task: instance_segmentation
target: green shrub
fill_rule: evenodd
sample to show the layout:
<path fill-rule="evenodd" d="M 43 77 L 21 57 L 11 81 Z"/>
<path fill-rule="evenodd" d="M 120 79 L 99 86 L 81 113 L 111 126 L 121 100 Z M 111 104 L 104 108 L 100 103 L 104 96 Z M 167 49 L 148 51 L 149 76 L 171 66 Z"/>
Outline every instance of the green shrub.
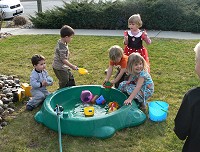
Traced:
<path fill-rule="evenodd" d="M 185 0 L 181 1 L 175 0 L 128 0 L 122 1 L 118 0 L 114 2 L 110 1 L 103 2 L 99 0 L 98 4 L 93 1 L 83 0 L 85 1 L 72 1 L 70 4 L 65 2 L 64 3 L 63 7 L 55 7 L 55 9 L 39 13 L 36 14 L 36 17 L 30 16 L 30 19 L 33 23 L 36 28 L 61 28 L 65 23 L 77 29 L 127 29 L 127 21 L 129 17 L 133 14 L 137 13 L 141 14 L 143 22 L 143 28 L 151 30 L 164 30 L 179 31 L 200 32 L 200 2 L 197 0 Z"/>

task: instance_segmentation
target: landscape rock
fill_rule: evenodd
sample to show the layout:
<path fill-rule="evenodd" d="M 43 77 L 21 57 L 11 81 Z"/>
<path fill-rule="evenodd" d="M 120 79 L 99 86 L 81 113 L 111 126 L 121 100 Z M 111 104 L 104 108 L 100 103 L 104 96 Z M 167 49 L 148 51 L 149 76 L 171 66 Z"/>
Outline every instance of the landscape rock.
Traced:
<path fill-rule="evenodd" d="M 8 125 L 8 122 L 6 121 L 6 117 L 15 118 L 15 116 L 12 116 L 12 114 L 15 110 L 15 103 L 14 105 L 13 100 L 14 94 L 16 97 L 16 91 L 20 86 L 20 78 L 19 80 L 18 76 L 14 75 L 7 76 L 7 75 L 0 74 L 0 131 L 4 127 Z"/>

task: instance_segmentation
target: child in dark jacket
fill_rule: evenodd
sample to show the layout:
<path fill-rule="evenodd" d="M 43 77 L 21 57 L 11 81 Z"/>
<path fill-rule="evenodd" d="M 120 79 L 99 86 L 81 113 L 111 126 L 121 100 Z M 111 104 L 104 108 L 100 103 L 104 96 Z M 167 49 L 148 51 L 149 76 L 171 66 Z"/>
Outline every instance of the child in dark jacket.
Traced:
<path fill-rule="evenodd" d="M 182 101 L 182 103 L 179 109 L 175 119 L 175 124 L 174 131 L 178 138 L 182 140 L 186 140 L 182 150 L 184 152 L 199 152 L 200 150 L 200 94 L 200 87 L 196 87 L 189 90 L 185 95 Z M 200 78 L 200 42 L 199 42 L 194 49 L 195 53 L 196 61 L 195 70 L 199 78 Z"/>

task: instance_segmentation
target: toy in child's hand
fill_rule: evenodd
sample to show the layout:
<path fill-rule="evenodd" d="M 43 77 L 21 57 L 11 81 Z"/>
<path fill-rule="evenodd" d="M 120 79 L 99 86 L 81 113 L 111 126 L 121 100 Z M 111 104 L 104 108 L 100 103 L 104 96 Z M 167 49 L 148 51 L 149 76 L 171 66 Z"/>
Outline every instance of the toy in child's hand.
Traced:
<path fill-rule="evenodd" d="M 114 85 L 110 82 L 108 81 L 106 82 L 104 82 L 103 87 L 106 88 L 110 88 Z"/>
<path fill-rule="evenodd" d="M 142 33 L 141 39 L 143 40 L 147 37 L 147 33 L 145 29 L 144 30 Z"/>
<path fill-rule="evenodd" d="M 49 75 L 47 78 L 47 81 L 48 85 L 52 85 L 53 83 L 53 77 L 52 79 Z"/>
<path fill-rule="evenodd" d="M 128 36 L 128 31 L 124 31 L 124 36 Z"/>
<path fill-rule="evenodd" d="M 77 69 L 79 73 L 79 74 L 83 75 L 88 74 L 88 70 L 87 70 L 83 68 L 79 68 Z"/>
<path fill-rule="evenodd" d="M 111 102 L 107 105 L 109 106 L 108 113 L 115 111 L 119 108 L 119 106 L 117 102 Z"/>

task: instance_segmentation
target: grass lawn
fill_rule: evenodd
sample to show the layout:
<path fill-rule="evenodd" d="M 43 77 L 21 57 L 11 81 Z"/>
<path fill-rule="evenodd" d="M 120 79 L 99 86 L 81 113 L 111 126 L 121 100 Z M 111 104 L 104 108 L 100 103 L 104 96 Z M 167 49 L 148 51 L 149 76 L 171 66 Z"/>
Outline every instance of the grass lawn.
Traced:
<path fill-rule="evenodd" d="M 176 137 L 173 131 L 174 123 L 174 119 L 183 97 L 186 91 L 192 87 L 199 85 L 199 80 L 194 71 L 194 64 L 195 64 L 193 47 L 198 43 L 198 40 L 186 40 L 162 39 L 152 38 L 152 44 L 147 47 L 149 54 L 151 65 L 151 75 L 155 84 L 155 92 L 153 96 L 149 101 L 158 100 L 162 100 L 169 103 L 169 114 L 166 121 L 159 123 L 153 122 L 147 119 L 145 123 L 139 126 L 123 129 L 119 131 L 111 138 L 103 140 L 94 138 L 76 137 L 66 135 L 62 135 L 62 144 L 64 152 L 110 152 L 108 151 L 129 152 L 180 152 L 182 148 L 183 142 Z M 39 53 L 46 57 L 47 69 L 49 73 L 54 79 L 54 85 L 48 88 L 53 93 L 58 87 L 58 82 L 51 67 L 54 53 L 54 47 L 60 35 L 31 35 L 27 36 L 13 36 L 0 40 L 1 59 L 0 66 L 0 73 L 7 75 L 19 75 L 21 82 L 29 82 L 30 73 L 33 68 L 30 59 L 33 54 Z M 16 112 L 8 119 L 10 124 L 0 131 L 0 152 L 54 152 L 59 151 L 58 137 L 57 133 L 38 123 L 34 119 L 34 114 L 42 107 L 39 107 L 31 112 L 25 111 L 25 107 L 22 102 L 18 103 Z M 108 48 L 113 45 L 117 44 L 123 47 L 122 41 L 123 37 L 109 37 L 87 36 L 75 36 L 69 46 L 71 53 L 70 61 L 80 67 L 84 67 L 89 71 L 90 75 L 80 75 L 75 71 L 73 72 L 76 80 L 77 85 L 92 84 L 102 84 L 105 77 L 104 71 L 108 65 Z"/>

